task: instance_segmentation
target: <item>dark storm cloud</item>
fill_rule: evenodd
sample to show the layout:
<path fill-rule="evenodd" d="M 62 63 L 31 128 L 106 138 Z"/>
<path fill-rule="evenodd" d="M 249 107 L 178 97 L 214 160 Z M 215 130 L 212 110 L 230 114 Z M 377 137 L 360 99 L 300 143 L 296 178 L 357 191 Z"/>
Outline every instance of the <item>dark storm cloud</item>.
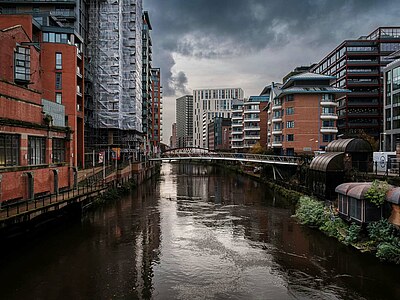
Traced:
<path fill-rule="evenodd" d="M 287 1 L 281 0 L 144 0 L 144 8 L 150 11 L 150 16 L 153 27 L 153 42 L 155 50 L 155 60 L 162 68 L 166 67 L 164 82 L 164 92 L 169 95 L 174 93 L 174 89 L 182 90 L 179 79 L 173 77 L 170 68 L 175 64 L 170 53 L 177 53 L 185 56 L 201 58 L 221 58 L 253 53 L 265 48 L 275 49 L 293 40 L 304 40 L 304 45 L 310 45 L 316 47 L 328 43 L 337 43 L 346 38 L 356 38 L 361 34 L 368 34 L 370 29 L 388 22 L 388 17 L 398 15 L 400 5 L 395 1 L 383 0 L 379 1 L 365 0 L 291 0 Z M 369 24 L 358 24 L 361 19 L 368 20 Z"/>

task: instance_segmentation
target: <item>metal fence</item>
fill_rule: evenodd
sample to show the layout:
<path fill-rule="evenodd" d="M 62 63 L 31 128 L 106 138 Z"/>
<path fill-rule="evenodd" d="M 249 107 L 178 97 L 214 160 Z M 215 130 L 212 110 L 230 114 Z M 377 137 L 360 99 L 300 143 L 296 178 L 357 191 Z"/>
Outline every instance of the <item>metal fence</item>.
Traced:
<path fill-rule="evenodd" d="M 106 183 L 100 182 L 96 182 L 91 184 L 88 183 L 84 185 L 79 186 L 75 189 L 70 189 L 57 193 L 43 196 L 33 199 L 23 200 L 7 204 L 3 202 L 0 210 L 0 219 L 4 219 L 13 216 L 26 212 L 33 211 L 39 208 L 43 208 L 56 203 L 62 203 L 68 200 L 73 199 L 79 196 L 88 195 L 111 187 L 116 185 L 116 182 Z"/>

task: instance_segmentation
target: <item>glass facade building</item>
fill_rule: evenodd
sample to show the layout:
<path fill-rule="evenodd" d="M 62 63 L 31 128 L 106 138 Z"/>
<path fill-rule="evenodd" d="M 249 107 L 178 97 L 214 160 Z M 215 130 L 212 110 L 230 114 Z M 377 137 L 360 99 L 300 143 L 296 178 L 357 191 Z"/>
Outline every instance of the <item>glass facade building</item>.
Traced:
<path fill-rule="evenodd" d="M 337 99 L 338 105 L 337 109 L 338 119 L 337 123 L 338 133 L 350 137 L 357 136 L 363 132 L 378 139 L 379 135 L 383 128 L 383 69 L 387 64 L 393 60 L 390 56 L 392 52 L 400 49 L 400 27 L 380 27 L 367 36 L 363 36 L 356 40 L 347 40 L 343 42 L 310 70 L 313 72 L 335 77 L 332 86 L 351 90 L 351 93 L 346 94 Z"/>
<path fill-rule="evenodd" d="M 400 51 L 390 57 L 398 58 L 384 69 L 384 129 L 380 137 L 382 144 L 380 147 L 384 151 L 396 151 L 396 139 L 400 138 Z"/>

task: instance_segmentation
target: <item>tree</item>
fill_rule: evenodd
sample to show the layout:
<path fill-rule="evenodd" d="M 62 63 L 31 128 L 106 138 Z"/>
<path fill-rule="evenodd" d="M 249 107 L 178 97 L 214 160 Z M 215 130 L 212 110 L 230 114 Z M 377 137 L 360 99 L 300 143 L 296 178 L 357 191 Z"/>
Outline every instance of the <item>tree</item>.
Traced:
<path fill-rule="evenodd" d="M 264 150 L 258 141 L 257 143 L 252 146 L 249 152 L 253 154 L 261 154 L 265 151 Z"/>

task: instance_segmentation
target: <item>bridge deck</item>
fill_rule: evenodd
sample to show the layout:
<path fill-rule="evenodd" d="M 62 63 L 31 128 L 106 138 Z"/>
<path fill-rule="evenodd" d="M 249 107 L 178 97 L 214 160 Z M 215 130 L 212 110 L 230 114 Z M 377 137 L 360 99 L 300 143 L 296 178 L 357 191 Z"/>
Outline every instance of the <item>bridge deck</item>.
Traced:
<path fill-rule="evenodd" d="M 174 153 L 164 153 L 160 158 L 155 158 L 149 159 L 155 161 L 161 161 L 184 160 L 190 160 L 233 161 L 249 162 L 263 164 L 288 165 L 298 165 L 301 161 L 300 157 L 288 156 L 262 155 L 256 154 L 234 153 L 196 153 L 176 152 Z"/>

